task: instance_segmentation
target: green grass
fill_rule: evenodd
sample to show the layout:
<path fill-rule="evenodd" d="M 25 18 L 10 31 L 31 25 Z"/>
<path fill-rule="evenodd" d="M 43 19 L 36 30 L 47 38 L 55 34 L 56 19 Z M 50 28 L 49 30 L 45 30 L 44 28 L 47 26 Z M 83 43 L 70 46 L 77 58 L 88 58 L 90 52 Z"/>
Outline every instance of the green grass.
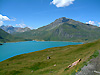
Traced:
<path fill-rule="evenodd" d="M 90 59 L 94 57 L 96 58 L 99 54 L 99 51 L 97 49 L 91 57 L 90 55 Z"/>
<path fill-rule="evenodd" d="M 17 75 L 15 74 L 20 75 L 72 75 L 70 74 L 74 75 L 76 72 L 81 70 L 81 67 L 83 67 L 91 56 L 95 56 L 94 57 L 98 55 L 97 49 L 98 50 L 100 50 L 100 40 L 98 40 L 98 41 L 90 43 L 79 45 L 71 45 L 62 47 L 58 47 L 46 49 L 41 51 L 38 51 L 26 54 L 19 55 L 8 59 L 4 61 L 0 62 L 0 74 L 3 75 Z M 66 69 L 68 65 L 81 58 L 83 60 L 75 66 L 67 70 Z M 51 58 L 52 59 L 47 59 L 47 56 L 50 56 Z M 57 64 L 56 65 L 56 66 L 53 65 Z M 10 65 L 7 65 L 8 64 Z"/>

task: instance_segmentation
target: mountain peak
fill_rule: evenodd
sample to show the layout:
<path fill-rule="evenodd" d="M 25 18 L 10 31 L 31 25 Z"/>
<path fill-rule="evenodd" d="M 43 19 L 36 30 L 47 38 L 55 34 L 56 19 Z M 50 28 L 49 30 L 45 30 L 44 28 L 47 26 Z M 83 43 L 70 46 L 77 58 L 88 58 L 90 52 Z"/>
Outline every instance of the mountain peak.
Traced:
<path fill-rule="evenodd" d="M 61 18 L 62 19 L 68 19 L 70 18 L 62 17 Z M 59 19 L 60 19 L 60 18 L 59 18 Z"/>
<path fill-rule="evenodd" d="M 23 28 L 19 27 L 14 27 L 10 25 L 5 25 L 7 26 L 3 25 L 1 27 L 0 25 L 0 29 L 2 29 L 7 32 L 11 34 L 18 32 L 21 32 L 30 31 L 31 29 L 27 27 Z"/>
<path fill-rule="evenodd" d="M 61 18 L 55 20 L 53 23 L 55 22 L 56 23 L 62 23 L 67 22 L 71 19 L 65 17 L 61 17 Z"/>
<path fill-rule="evenodd" d="M 66 22 L 70 20 L 71 19 L 64 17 L 62 17 L 57 20 L 60 20 L 63 22 Z"/>

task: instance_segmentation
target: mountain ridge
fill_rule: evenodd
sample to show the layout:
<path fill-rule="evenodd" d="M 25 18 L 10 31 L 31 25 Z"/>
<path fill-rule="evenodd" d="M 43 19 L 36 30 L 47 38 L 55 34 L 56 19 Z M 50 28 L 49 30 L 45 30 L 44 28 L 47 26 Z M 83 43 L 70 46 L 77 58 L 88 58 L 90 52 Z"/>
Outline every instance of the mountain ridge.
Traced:
<path fill-rule="evenodd" d="M 10 40 L 15 38 L 14 37 L 8 33 L 1 29 L 0 30 L 0 42 L 12 41 Z"/>
<path fill-rule="evenodd" d="M 53 22 L 47 25 L 34 30 L 28 31 L 22 33 L 14 34 L 16 36 L 24 37 L 28 39 L 38 40 L 53 41 L 89 41 L 87 40 L 91 41 L 94 40 L 99 39 L 100 36 L 99 31 L 100 33 L 100 29 L 99 27 L 88 24 L 87 24 L 77 21 L 67 18 L 63 17 L 58 19 L 57 19 Z"/>
<path fill-rule="evenodd" d="M 31 29 L 27 27 L 23 28 L 19 27 L 15 27 L 7 25 L 8 26 L 3 25 L 1 26 L 0 27 L 0 28 L 7 32 L 11 34 L 16 33 L 25 32 L 26 31 L 30 31 Z"/>
<path fill-rule="evenodd" d="M 0 30 L 0 43 L 12 42 L 25 41 L 33 41 L 30 39 L 26 39 L 15 36 L 8 33 L 1 29 Z"/>

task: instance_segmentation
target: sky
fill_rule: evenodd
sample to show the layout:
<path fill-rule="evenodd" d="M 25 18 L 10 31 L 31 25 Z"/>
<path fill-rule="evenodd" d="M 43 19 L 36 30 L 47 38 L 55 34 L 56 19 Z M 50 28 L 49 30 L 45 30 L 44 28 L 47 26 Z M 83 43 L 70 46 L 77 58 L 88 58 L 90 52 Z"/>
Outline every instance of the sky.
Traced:
<path fill-rule="evenodd" d="M 59 18 L 64 17 L 76 20 L 77 21 L 79 21 L 85 23 L 92 24 L 98 26 L 100 26 L 100 0 L 0 0 L 0 26 L 3 25 L 11 25 L 17 27 L 27 27 L 25 26 L 32 28 L 32 29 L 36 29 L 43 26 L 47 25 Z"/>

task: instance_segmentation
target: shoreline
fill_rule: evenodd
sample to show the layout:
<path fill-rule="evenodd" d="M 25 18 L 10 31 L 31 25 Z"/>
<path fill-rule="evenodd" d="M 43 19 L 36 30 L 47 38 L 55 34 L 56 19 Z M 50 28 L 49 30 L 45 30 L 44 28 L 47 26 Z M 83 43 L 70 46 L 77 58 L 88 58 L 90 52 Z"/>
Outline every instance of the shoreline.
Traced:
<path fill-rule="evenodd" d="M 39 41 L 33 40 L 34 43 L 34 41 L 39 42 L 71 42 L 75 43 L 73 42 L 78 43 L 83 43 L 84 44 L 86 42 L 79 42 L 75 41 L 77 42 L 73 41 Z M 29 41 L 14 41 L 12 42 L 5 42 L 8 43 L 13 43 L 24 42 L 31 42 Z"/>
<path fill-rule="evenodd" d="M 30 52 L 24 52 L 24 53 L 15 54 L 16 54 L 0 61 L 0 62 L 7 60 L 8 59 L 19 55 L 28 54 L 28 53 L 33 53 L 33 52 L 40 52 L 40 51 L 43 51 L 47 49 L 50 49 L 50 48 L 52 49 L 52 48 L 59 48 L 60 47 L 70 46 L 70 45 L 65 45 L 65 46 L 50 47 L 50 48 L 39 49 L 40 50 L 32 51 L 32 52 L 30 51 Z M 37 41 L 37 42 L 58 42 L 58 41 Z M 82 44 L 85 44 L 81 42 L 72 42 L 72 43 L 80 43 L 80 44 L 75 44 L 75 45 L 81 45 Z M 10 43 L 23 43 L 23 42 L 10 42 Z M 30 41 L 25 41 L 25 42 L 30 42 Z M 62 41 L 59 41 L 59 42 L 62 42 Z M 31 42 L 32 42 L 32 41 Z M 8 43 L 9 44 L 9 43 Z M 73 44 L 74 45 L 74 44 Z"/>

